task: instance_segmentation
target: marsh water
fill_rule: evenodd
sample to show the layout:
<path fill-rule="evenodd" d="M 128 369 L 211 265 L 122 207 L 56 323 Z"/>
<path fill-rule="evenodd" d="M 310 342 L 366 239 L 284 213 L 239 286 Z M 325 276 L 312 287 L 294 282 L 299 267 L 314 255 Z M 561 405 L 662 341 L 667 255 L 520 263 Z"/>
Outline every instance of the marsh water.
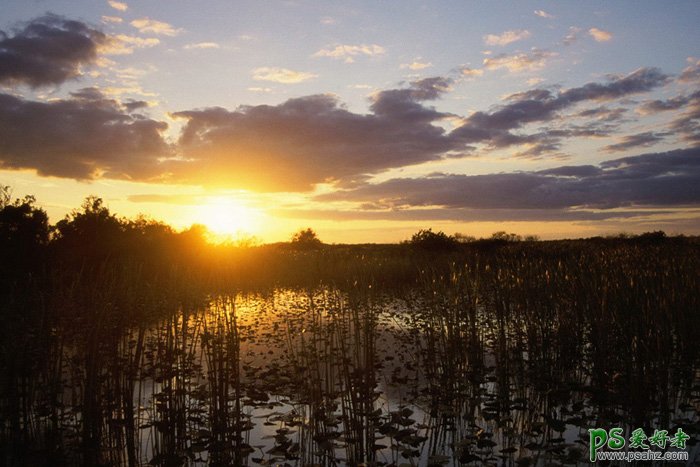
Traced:
<path fill-rule="evenodd" d="M 597 273 L 583 273 L 576 262 L 533 263 L 530 259 L 495 263 L 452 263 L 439 271 L 422 269 L 411 286 L 383 287 L 374 280 L 357 281 L 340 286 L 320 283 L 303 287 L 262 287 L 203 294 L 124 294 L 125 288 L 111 281 L 64 289 L 66 296 L 48 305 L 68 310 L 47 332 L 49 337 L 39 345 L 17 338 L 15 359 L 20 369 L 33 363 L 32 372 L 10 371 L 3 395 L 3 444 L 5 465 L 287 465 L 294 466 L 395 465 L 588 465 L 590 428 L 622 427 L 626 438 L 639 427 L 650 436 L 656 429 L 688 433 L 689 465 L 700 459 L 696 444 L 700 430 L 700 367 L 698 363 L 698 295 L 695 257 L 685 257 L 661 267 L 620 261 L 620 272 L 606 262 Z"/>

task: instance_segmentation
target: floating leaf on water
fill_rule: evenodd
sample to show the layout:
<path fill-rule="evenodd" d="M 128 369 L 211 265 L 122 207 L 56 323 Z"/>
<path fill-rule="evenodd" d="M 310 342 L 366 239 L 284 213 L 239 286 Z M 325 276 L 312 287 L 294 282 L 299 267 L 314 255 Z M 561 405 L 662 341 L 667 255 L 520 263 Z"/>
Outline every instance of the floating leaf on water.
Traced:
<path fill-rule="evenodd" d="M 566 423 L 564 421 L 555 419 L 549 419 L 548 418 L 547 423 L 554 431 L 561 432 L 565 431 L 566 427 Z"/>
<path fill-rule="evenodd" d="M 477 440 L 477 447 L 480 448 L 491 448 L 497 445 L 497 443 L 490 439 L 481 439 Z"/>
<path fill-rule="evenodd" d="M 460 463 L 468 464 L 469 463 L 477 461 L 481 461 L 481 457 L 478 456 L 470 453 L 465 453 L 461 455 L 460 455 L 458 459 Z"/>
<path fill-rule="evenodd" d="M 431 465 L 442 465 L 447 464 L 450 462 L 451 458 L 450 456 L 442 455 L 432 455 L 428 457 L 428 464 Z"/>

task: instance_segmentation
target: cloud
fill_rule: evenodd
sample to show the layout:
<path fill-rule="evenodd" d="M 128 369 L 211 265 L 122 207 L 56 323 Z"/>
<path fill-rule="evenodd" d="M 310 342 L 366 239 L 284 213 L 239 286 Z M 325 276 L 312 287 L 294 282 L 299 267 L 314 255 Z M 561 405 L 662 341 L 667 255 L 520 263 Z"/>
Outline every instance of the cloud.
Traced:
<path fill-rule="evenodd" d="M 106 98 L 95 88 L 87 88 L 73 94 L 72 98 L 45 102 L 32 101 L 5 94 L 0 94 L 0 168 L 5 169 L 34 169 L 41 175 L 80 179 L 109 178 L 146 180 L 156 178 L 161 174 L 158 159 L 169 155 L 170 151 L 161 134 L 167 128 L 166 124 L 128 113 L 129 103 L 125 108 L 115 101 Z"/>
<path fill-rule="evenodd" d="M 582 86 L 565 90 L 555 93 L 548 89 L 534 89 L 509 96 L 504 104 L 490 112 L 475 112 L 463 120 L 463 124 L 452 132 L 450 136 L 461 140 L 466 144 L 483 143 L 492 148 L 499 148 L 517 145 L 532 145 L 538 142 L 537 148 L 556 148 L 556 141 L 548 138 L 558 138 L 569 135 L 565 132 L 559 134 L 551 130 L 545 133 L 526 135 L 512 133 L 527 124 L 535 122 L 551 121 L 557 118 L 560 112 L 579 103 L 588 102 L 604 102 L 650 91 L 668 82 L 669 77 L 656 68 L 642 68 L 626 76 L 616 77 L 605 83 L 589 83 Z"/>
<path fill-rule="evenodd" d="M 311 73 L 295 71 L 284 68 L 274 67 L 261 67 L 253 70 L 252 74 L 253 80 L 264 81 L 268 81 L 286 84 L 291 84 L 303 82 L 317 77 L 319 75 Z"/>
<path fill-rule="evenodd" d="M 598 121 L 607 122 L 618 122 L 623 120 L 624 116 L 627 112 L 627 109 L 621 107 L 619 108 L 609 108 L 606 106 L 600 106 L 581 111 L 575 115 L 576 117 L 593 118 Z"/>
<path fill-rule="evenodd" d="M 123 22 L 123 19 L 120 17 L 103 15 L 101 18 L 102 22 L 107 23 L 118 24 Z"/>
<path fill-rule="evenodd" d="M 156 46 L 160 44 L 160 40 L 156 38 L 143 38 L 135 36 L 131 36 L 122 34 L 116 34 L 108 37 L 106 41 L 99 47 L 99 52 L 106 55 L 127 55 L 133 53 L 134 50 L 138 48 L 148 48 Z"/>
<path fill-rule="evenodd" d="M 465 175 L 437 174 L 422 178 L 397 178 L 376 184 L 315 196 L 317 201 L 333 201 L 372 202 L 395 209 L 422 207 L 438 207 L 459 209 L 552 210 L 607 209 L 641 206 L 674 206 L 700 204 L 700 149 L 686 149 L 660 153 L 654 153 L 606 161 L 597 166 L 567 166 L 535 172 L 526 172 L 469 176 Z"/>
<path fill-rule="evenodd" d="M 603 148 L 603 151 L 610 152 L 619 152 L 628 150 L 632 148 L 641 147 L 649 147 L 663 140 L 665 135 L 651 132 L 645 132 L 637 134 L 623 136 L 618 143 L 608 145 Z"/>
<path fill-rule="evenodd" d="M 485 44 L 493 46 L 504 46 L 514 42 L 520 41 L 529 38 L 532 34 L 527 30 L 510 30 L 502 33 L 498 35 L 490 34 L 484 36 L 483 39 Z"/>
<path fill-rule="evenodd" d="M 361 187 L 374 175 L 393 169 L 459 157 L 471 157 L 496 149 L 512 147 L 516 157 L 560 157 L 563 139 L 616 136 L 626 109 L 608 103 L 655 90 L 671 79 L 656 68 L 642 68 L 629 74 L 570 88 L 534 88 L 505 97 L 498 106 L 462 116 L 438 110 L 430 104 L 451 91 L 456 79 L 437 76 L 414 81 L 401 87 L 373 92 L 367 113 L 350 112 L 334 95 L 315 95 L 295 98 L 276 105 L 251 105 L 232 110 L 217 107 L 181 111 L 170 115 L 184 123 L 177 143 L 169 147 L 160 136 L 166 125 L 137 114 L 144 106 L 143 101 L 118 102 L 106 96 L 119 96 L 119 92 L 144 93 L 139 89 L 84 88 L 66 99 L 43 103 L 4 96 L 4 120 L 0 120 L 0 152 L 4 168 L 34 168 L 43 173 L 76 178 L 105 177 L 205 185 L 273 192 L 290 191 L 305 192 L 324 182 L 339 188 Z M 698 143 L 700 108 L 691 99 L 668 129 L 694 145 Z M 255 69 L 256 79 L 297 83 L 311 74 L 276 68 Z M 30 142 L 24 149 L 19 142 L 24 135 Z M 447 120 L 458 126 L 448 131 Z M 97 148 L 107 148 L 103 156 Z"/>
<path fill-rule="evenodd" d="M 108 4 L 114 9 L 122 12 L 127 10 L 128 8 L 128 4 L 114 0 L 108 0 Z"/>
<path fill-rule="evenodd" d="M 327 57 L 335 59 L 343 59 L 346 63 L 350 63 L 354 62 L 354 57 L 359 56 L 367 56 L 371 57 L 385 54 L 386 51 L 384 47 L 374 44 L 369 45 L 364 44 L 360 45 L 338 45 L 320 50 L 313 54 L 314 57 Z"/>
<path fill-rule="evenodd" d="M 612 33 L 593 27 L 588 30 L 589 35 L 598 42 L 605 42 L 610 41 L 613 37 Z"/>
<path fill-rule="evenodd" d="M 616 219 L 624 219 L 670 213 L 661 209 L 651 211 L 649 210 L 601 211 L 558 209 L 481 209 L 459 208 L 426 208 L 404 209 L 377 208 L 371 203 L 367 203 L 359 209 L 346 210 L 332 209 L 297 209 L 283 208 L 267 210 L 273 217 L 281 217 L 306 219 L 317 218 L 336 221 L 359 220 L 425 221 L 497 222 L 511 222 L 534 221 L 542 222 L 563 221 L 584 221 Z"/>
<path fill-rule="evenodd" d="M 134 111 L 147 108 L 151 106 L 151 103 L 147 102 L 148 101 L 128 99 L 124 103 L 123 101 L 122 105 L 127 112 L 134 112 Z"/>
<path fill-rule="evenodd" d="M 543 18 L 551 19 L 555 18 L 554 16 L 550 14 L 543 10 L 535 10 L 534 13 L 536 15 Z"/>
<path fill-rule="evenodd" d="M 679 135 L 684 142 L 692 146 L 700 146 L 700 90 L 698 90 L 689 95 L 680 95 L 664 100 L 653 100 L 644 102 L 637 110 L 641 115 L 651 115 L 663 112 L 676 111 L 680 111 L 676 117 L 672 120 L 668 126 L 668 131 L 675 135 Z"/>
<path fill-rule="evenodd" d="M 402 69 L 408 69 L 416 71 L 428 68 L 433 66 L 432 63 L 428 62 L 422 62 L 418 60 L 416 60 L 412 62 L 407 64 L 401 64 L 400 67 Z"/>
<path fill-rule="evenodd" d="M 149 33 L 158 35 L 175 36 L 179 34 L 183 30 L 174 28 L 172 25 L 164 22 L 147 18 L 140 18 L 130 22 L 130 24 L 144 34 L 148 34 Z"/>
<path fill-rule="evenodd" d="M 672 133 L 680 135 L 682 140 L 687 144 L 696 147 L 700 147 L 700 90 L 688 97 L 685 110 L 670 123 L 669 129 Z"/>
<path fill-rule="evenodd" d="M 337 24 L 337 20 L 332 17 L 327 16 L 320 18 L 319 22 L 324 25 L 332 25 Z"/>
<path fill-rule="evenodd" d="M 690 95 L 681 95 L 665 100 L 659 100 L 647 101 L 642 104 L 638 110 L 643 115 L 655 114 L 661 112 L 674 110 L 678 110 L 683 108 L 700 102 L 700 91 L 697 91 Z"/>
<path fill-rule="evenodd" d="M 581 31 L 581 28 L 575 27 L 571 27 L 570 26 L 567 34 L 562 41 L 565 46 L 567 46 L 571 45 L 576 42 Z"/>
<path fill-rule="evenodd" d="M 107 42 L 107 38 L 103 33 L 92 28 L 81 22 L 69 20 L 55 15 L 49 14 L 30 21 L 10 35 L 0 30 L 0 84 L 25 84 L 35 88 L 47 85 L 55 85 L 81 76 L 81 67 L 96 63 L 98 56 L 98 48 Z"/>
<path fill-rule="evenodd" d="M 483 64 L 485 68 L 491 70 L 502 69 L 506 69 L 510 72 L 517 72 L 537 70 L 544 67 L 547 60 L 557 55 L 556 53 L 545 50 L 535 49 L 529 53 L 501 54 L 494 57 L 488 57 L 483 60 Z"/>
<path fill-rule="evenodd" d="M 684 69 L 678 79 L 679 82 L 684 83 L 700 83 L 700 59 L 690 57 L 686 60 L 690 65 Z"/>
<path fill-rule="evenodd" d="M 250 87 L 249 86 L 248 91 L 259 93 L 269 93 L 273 91 L 273 89 L 272 88 L 264 87 Z"/>
<path fill-rule="evenodd" d="M 197 42 L 199 43 L 194 43 L 188 44 L 184 46 L 184 49 L 188 50 L 199 49 L 219 49 L 220 47 L 219 43 L 213 42 Z"/>
<path fill-rule="evenodd" d="M 373 97 L 370 114 L 356 114 L 344 109 L 334 96 L 320 95 L 291 99 L 277 106 L 247 106 L 234 111 L 217 108 L 180 112 L 172 116 L 187 120 L 179 142 L 184 161 L 169 168 L 174 179 L 189 183 L 201 183 L 232 186 L 260 191 L 308 191 L 321 182 L 351 184 L 364 179 L 366 175 L 392 168 L 440 159 L 445 153 L 458 149 L 442 128 L 432 125 L 432 121 L 445 117 L 441 113 L 422 105 L 423 101 L 437 99 L 449 88 L 449 81 L 443 78 L 428 78 L 412 83 L 409 88 L 381 91 Z"/>
<path fill-rule="evenodd" d="M 461 75 L 467 77 L 475 77 L 483 75 L 483 70 L 481 69 L 477 69 L 466 66 L 461 66 L 458 70 Z"/>

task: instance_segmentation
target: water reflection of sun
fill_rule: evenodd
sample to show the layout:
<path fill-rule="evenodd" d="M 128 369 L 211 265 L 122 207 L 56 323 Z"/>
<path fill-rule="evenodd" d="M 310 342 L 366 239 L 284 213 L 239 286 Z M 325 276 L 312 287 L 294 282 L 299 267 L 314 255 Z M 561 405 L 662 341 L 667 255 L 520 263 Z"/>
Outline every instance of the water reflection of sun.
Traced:
<path fill-rule="evenodd" d="M 197 221 L 206 226 L 214 235 L 222 237 L 234 237 L 244 235 L 254 235 L 258 233 L 261 227 L 261 219 L 262 215 L 261 211 L 248 205 L 241 201 L 231 197 L 218 196 L 210 198 L 206 204 L 198 208 Z"/>

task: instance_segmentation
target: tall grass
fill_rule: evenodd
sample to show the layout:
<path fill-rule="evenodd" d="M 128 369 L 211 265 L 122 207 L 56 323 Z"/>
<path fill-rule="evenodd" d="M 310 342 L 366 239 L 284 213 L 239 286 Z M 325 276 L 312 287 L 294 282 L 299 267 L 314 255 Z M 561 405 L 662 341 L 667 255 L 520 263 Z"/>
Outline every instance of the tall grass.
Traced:
<path fill-rule="evenodd" d="M 4 465 L 244 465 L 286 463 L 293 465 L 433 465 L 575 463 L 585 459 L 588 427 L 616 425 L 674 430 L 679 425 L 696 439 L 700 426 L 697 412 L 700 320 L 700 257 L 694 241 L 669 239 L 663 242 L 566 242 L 469 246 L 443 253 L 416 252 L 408 247 L 342 247 L 300 252 L 277 248 L 206 253 L 203 258 L 182 258 L 165 266 L 133 256 L 47 270 L 45 275 L 4 291 L 0 447 Z"/>

